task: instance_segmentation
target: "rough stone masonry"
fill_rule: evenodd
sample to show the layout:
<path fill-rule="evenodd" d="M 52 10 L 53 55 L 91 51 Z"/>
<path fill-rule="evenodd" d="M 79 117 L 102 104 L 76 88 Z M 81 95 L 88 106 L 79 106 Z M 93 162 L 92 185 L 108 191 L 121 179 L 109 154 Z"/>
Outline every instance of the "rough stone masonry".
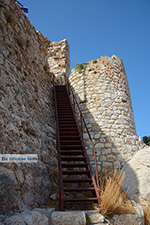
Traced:
<path fill-rule="evenodd" d="M 38 164 L 0 164 L 0 211 L 7 212 L 14 210 L 21 211 L 27 208 L 33 208 L 48 203 L 51 194 L 56 188 L 58 184 L 57 153 L 56 151 L 55 128 L 55 121 L 53 91 L 53 76 L 59 84 L 64 84 L 64 73 L 69 77 L 70 71 L 70 65 L 69 46 L 67 40 L 50 43 L 50 40 L 37 31 L 28 19 L 17 3 L 13 0 L 1 0 L 0 5 L 0 106 L 0 154 L 17 153 L 21 154 L 25 153 L 38 154 L 39 161 Z M 76 95 L 79 102 L 87 124 L 98 152 L 97 156 L 99 169 L 111 169 L 120 167 L 134 155 L 134 153 L 140 149 L 142 144 L 136 134 L 132 107 L 127 79 L 122 61 L 116 56 L 104 57 L 87 63 L 82 70 L 78 70 L 74 69 L 72 74 L 69 79 L 72 87 Z M 84 135 L 87 149 L 92 163 L 93 157 L 86 132 Z"/>
<path fill-rule="evenodd" d="M 55 134 L 55 122 L 54 105 L 52 79 L 54 75 L 49 71 L 48 58 L 48 49 L 50 46 L 50 40 L 42 35 L 40 32 L 37 32 L 18 4 L 13 1 L 8 0 L 0 1 L 0 90 L 0 110 L 1 114 L 0 121 L 1 126 L 0 135 L 1 146 L 0 151 L 1 154 L 15 153 L 22 154 L 38 154 L 39 159 L 38 163 L 28 164 L 12 164 L 0 163 L 0 211 L 7 212 L 15 209 L 22 210 L 27 207 L 31 208 L 39 205 L 46 204 L 49 200 L 49 195 L 57 188 L 57 158 Z"/>
<path fill-rule="evenodd" d="M 88 62 L 72 70 L 72 73 L 69 79 L 72 89 L 78 101 L 95 146 L 97 152 L 98 170 L 109 170 L 121 168 L 127 161 L 131 159 L 136 152 L 143 147 L 143 143 L 136 133 L 134 118 L 128 83 L 124 66 L 122 60 L 114 55 L 111 57 L 102 57 L 99 59 Z M 86 130 L 84 128 L 84 139 L 87 150 L 94 167 L 94 162 L 93 153 Z"/>

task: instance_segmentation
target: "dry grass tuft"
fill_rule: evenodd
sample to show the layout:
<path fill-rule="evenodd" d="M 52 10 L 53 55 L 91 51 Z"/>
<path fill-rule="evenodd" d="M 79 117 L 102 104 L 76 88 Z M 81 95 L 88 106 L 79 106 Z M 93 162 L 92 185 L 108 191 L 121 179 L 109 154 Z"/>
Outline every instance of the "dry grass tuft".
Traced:
<path fill-rule="evenodd" d="M 148 200 L 147 201 L 147 206 L 145 207 L 143 207 L 144 215 L 145 225 L 150 225 L 150 199 Z"/>
<path fill-rule="evenodd" d="M 122 190 L 123 183 L 124 179 L 124 174 L 116 171 L 114 171 L 111 175 L 105 174 L 100 179 L 100 187 L 101 205 L 101 212 L 104 216 L 108 216 L 114 214 L 134 214 L 135 212 L 134 208 L 132 204 L 129 200 L 126 193 Z"/>

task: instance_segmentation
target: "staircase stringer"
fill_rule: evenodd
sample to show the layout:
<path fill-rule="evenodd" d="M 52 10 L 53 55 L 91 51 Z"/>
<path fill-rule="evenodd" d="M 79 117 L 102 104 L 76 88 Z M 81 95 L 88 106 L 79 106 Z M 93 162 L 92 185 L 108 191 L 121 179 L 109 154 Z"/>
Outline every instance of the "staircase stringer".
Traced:
<path fill-rule="evenodd" d="M 79 127 L 76 115 L 76 113 L 73 106 L 72 107 L 72 103 L 70 99 L 70 98 L 66 85 L 65 86 L 66 90 L 68 95 L 68 97 L 71 107 L 73 111 L 74 116 L 76 123 L 79 133 L 81 141 L 83 146 L 83 150 L 84 150 L 88 165 L 90 170 L 90 174 L 92 179 L 93 184 L 96 194 L 98 200 L 98 204 L 100 207 L 101 201 L 99 191 L 96 183 L 94 174 L 92 168 L 91 164 L 90 163 L 89 157 L 87 153 L 85 145 L 83 139 L 83 134 L 82 136 L 81 131 Z"/>
<path fill-rule="evenodd" d="M 61 152 L 60 145 L 60 141 L 59 126 L 58 115 L 57 102 L 56 91 L 56 87 L 54 84 L 54 94 L 55 104 L 55 108 L 56 124 L 56 145 L 58 146 L 56 146 L 58 154 L 58 160 L 59 176 L 59 209 L 60 211 L 64 211 L 64 186 L 63 181 L 62 166 L 61 157 L 60 150 Z"/>

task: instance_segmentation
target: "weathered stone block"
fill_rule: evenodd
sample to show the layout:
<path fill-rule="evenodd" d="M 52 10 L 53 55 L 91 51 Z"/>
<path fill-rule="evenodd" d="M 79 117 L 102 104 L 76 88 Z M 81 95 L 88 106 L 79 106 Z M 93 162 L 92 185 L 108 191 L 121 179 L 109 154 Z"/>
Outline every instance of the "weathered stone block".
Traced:
<path fill-rule="evenodd" d="M 104 144 L 102 143 L 97 143 L 95 146 L 96 149 L 99 149 L 104 147 Z"/>
<path fill-rule="evenodd" d="M 113 162 L 117 160 L 116 156 L 113 155 L 109 155 L 107 156 L 108 160 L 109 161 Z"/>
<path fill-rule="evenodd" d="M 69 211 L 71 212 L 56 212 L 52 213 L 52 224 L 55 225 L 65 225 L 63 224 L 68 225 L 86 225 L 86 220 L 85 213 L 81 211 L 82 212 L 75 212 Z"/>
<path fill-rule="evenodd" d="M 100 160 L 102 161 L 106 161 L 107 159 L 107 157 L 105 156 L 100 156 Z"/>
<path fill-rule="evenodd" d="M 114 163 L 114 167 L 115 169 L 119 169 L 121 166 L 120 162 L 119 161 L 115 161 Z"/>
<path fill-rule="evenodd" d="M 128 224 L 135 225 L 135 224 L 139 225 L 143 225 L 145 224 L 144 221 L 144 213 L 141 205 L 137 203 L 133 202 L 133 205 L 135 209 L 135 213 L 134 215 L 132 214 L 116 215 L 112 216 L 112 221 L 113 225 L 124 225 Z"/>
<path fill-rule="evenodd" d="M 85 213 L 89 218 L 91 224 L 97 224 L 105 222 L 104 221 L 104 216 L 97 211 L 99 210 L 90 210 L 88 211 L 84 211 Z"/>
<path fill-rule="evenodd" d="M 102 165 L 104 169 L 112 169 L 113 167 L 113 163 L 107 162 L 103 162 Z"/>
<path fill-rule="evenodd" d="M 102 149 L 102 155 L 107 155 L 111 153 L 111 149 L 109 148 L 107 149 Z"/>
<path fill-rule="evenodd" d="M 49 221 L 47 217 L 36 211 L 26 211 L 28 212 L 24 212 L 18 215 L 7 218 L 5 222 L 6 225 L 31 225 L 35 224 L 40 225 L 49 225 Z"/>
<path fill-rule="evenodd" d="M 112 147 L 112 143 L 105 143 L 105 147 L 108 148 Z"/>
<path fill-rule="evenodd" d="M 96 139 L 99 139 L 100 137 L 100 133 L 98 133 L 94 135 L 95 140 Z"/>

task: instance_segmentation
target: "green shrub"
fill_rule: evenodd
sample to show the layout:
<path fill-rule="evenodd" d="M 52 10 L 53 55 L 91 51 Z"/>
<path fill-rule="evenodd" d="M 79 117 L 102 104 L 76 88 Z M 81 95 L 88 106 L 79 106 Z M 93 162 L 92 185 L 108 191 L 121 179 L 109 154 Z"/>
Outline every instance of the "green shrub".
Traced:
<path fill-rule="evenodd" d="M 144 136 L 143 138 L 143 142 L 147 145 L 150 146 L 150 136 Z"/>
<path fill-rule="evenodd" d="M 84 67 L 85 63 L 81 63 L 83 64 L 77 64 L 75 68 L 75 69 L 80 70 L 82 70 Z"/>

